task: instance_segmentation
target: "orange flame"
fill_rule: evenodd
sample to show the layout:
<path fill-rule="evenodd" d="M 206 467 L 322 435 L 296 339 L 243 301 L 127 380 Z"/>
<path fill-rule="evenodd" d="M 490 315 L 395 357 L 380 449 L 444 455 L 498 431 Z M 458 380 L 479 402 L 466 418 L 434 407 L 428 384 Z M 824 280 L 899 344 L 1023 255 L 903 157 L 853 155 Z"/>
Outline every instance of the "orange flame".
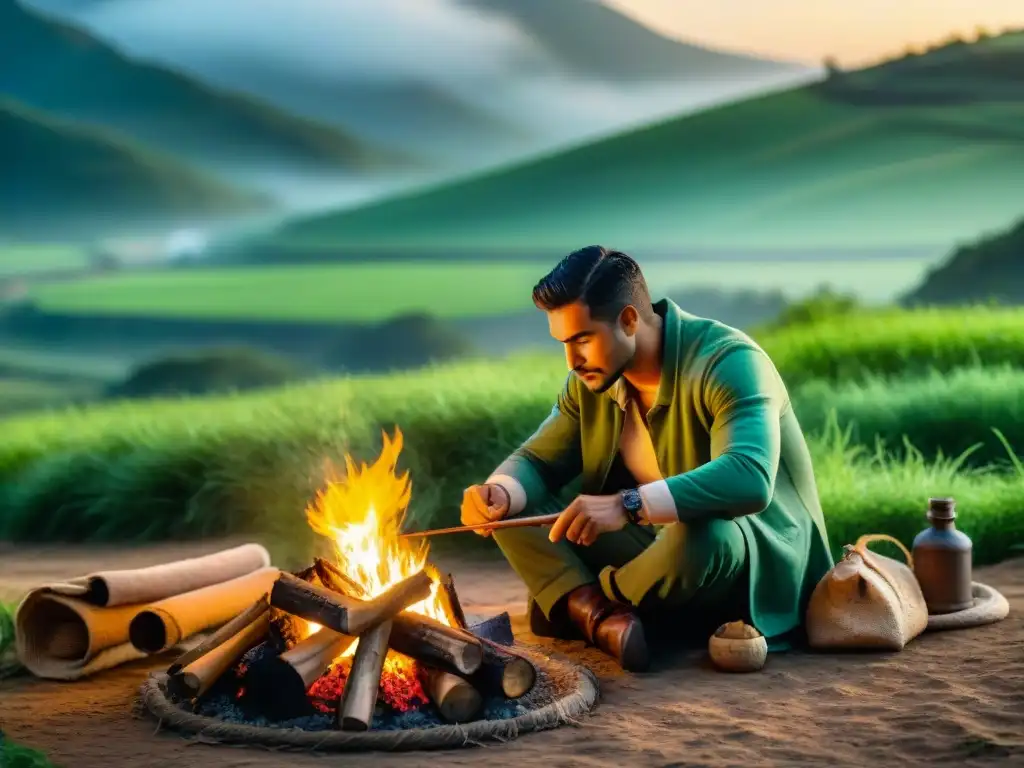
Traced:
<path fill-rule="evenodd" d="M 378 596 L 397 583 L 425 568 L 434 580 L 430 596 L 406 609 L 424 615 L 451 626 L 442 598 L 436 572 L 427 562 L 428 546 L 425 539 L 403 539 L 399 536 L 411 494 L 411 485 L 408 472 L 396 475 L 397 460 L 403 444 L 402 432 L 396 427 L 394 440 L 383 434 L 383 448 L 377 460 L 370 466 L 362 462 L 358 468 L 350 456 L 345 456 L 346 471 L 344 478 L 330 480 L 305 512 L 312 530 L 330 539 L 334 550 L 333 564 L 363 591 L 358 597 L 368 600 Z M 317 625 L 308 622 L 309 634 L 318 630 Z M 355 652 L 355 643 L 342 656 L 348 656 Z"/>

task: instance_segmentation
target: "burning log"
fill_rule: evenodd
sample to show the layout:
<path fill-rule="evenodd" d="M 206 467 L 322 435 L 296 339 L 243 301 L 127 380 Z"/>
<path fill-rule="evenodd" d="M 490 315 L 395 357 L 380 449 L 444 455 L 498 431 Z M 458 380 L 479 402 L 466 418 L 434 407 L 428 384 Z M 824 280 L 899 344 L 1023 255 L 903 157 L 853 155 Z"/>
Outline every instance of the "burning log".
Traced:
<path fill-rule="evenodd" d="M 480 638 L 483 651 L 483 662 L 478 670 L 466 678 L 478 688 L 488 693 L 502 692 L 506 698 L 518 698 L 529 692 L 536 683 L 537 672 L 532 662 L 511 650 L 485 639 Z"/>
<path fill-rule="evenodd" d="M 484 652 L 483 665 L 470 679 L 479 687 L 488 692 L 500 690 L 508 698 L 518 698 L 529 692 L 535 684 L 537 675 L 536 668 L 528 659 L 515 652 L 511 647 L 515 643 L 509 615 L 505 612 L 472 626 L 468 630 L 481 642 Z"/>
<path fill-rule="evenodd" d="M 465 674 L 471 674 L 479 669 L 483 661 L 483 651 L 480 641 L 463 631 L 450 627 L 423 615 L 403 611 L 394 617 L 389 643 L 394 650 L 422 663 Z M 317 559 L 317 572 L 326 587 L 336 593 L 351 598 L 352 592 L 359 588 L 328 561 Z"/>
<path fill-rule="evenodd" d="M 292 648 L 307 635 L 306 628 L 307 624 L 304 620 L 278 608 L 270 606 L 270 627 L 269 638 L 271 645 L 278 653 L 282 653 Z M 314 567 L 310 567 L 297 571 L 292 571 L 292 574 L 303 581 L 323 586 Z"/>
<path fill-rule="evenodd" d="M 337 722 L 339 728 L 348 731 L 364 731 L 370 728 L 378 696 L 381 675 L 388 650 L 388 643 L 393 623 L 389 620 L 381 623 L 361 635 L 353 660 L 351 669 L 338 707 Z"/>
<path fill-rule="evenodd" d="M 246 672 L 243 679 L 246 705 L 258 710 L 271 719 L 282 720 L 312 714 L 312 707 L 306 694 L 311 685 L 329 669 L 332 663 L 350 647 L 356 638 L 335 632 L 328 627 L 324 627 L 279 656 L 269 658 L 252 665 Z"/>
<path fill-rule="evenodd" d="M 479 691 L 466 679 L 440 669 L 429 667 L 423 667 L 421 677 L 423 687 L 428 696 L 444 720 L 451 723 L 461 723 L 473 720 L 482 708 L 483 699 Z"/>
<path fill-rule="evenodd" d="M 393 649 L 420 662 L 468 675 L 477 671 L 483 662 L 484 651 L 481 642 L 464 631 L 449 627 L 437 621 L 421 615 L 405 612 L 395 617 L 391 635 L 390 644 Z"/>
<path fill-rule="evenodd" d="M 240 657 L 259 642 L 267 633 L 270 623 L 269 613 L 264 603 L 264 610 L 259 613 L 231 637 L 209 649 L 203 654 L 178 668 L 168 679 L 168 688 L 171 694 L 181 699 L 193 700 L 202 697 Z M 245 618 L 249 611 L 237 617 Z"/>
<path fill-rule="evenodd" d="M 287 573 L 282 573 L 271 590 L 271 605 L 345 635 L 357 636 L 409 606 L 430 596 L 432 581 L 425 572 L 421 571 L 396 584 L 378 597 L 370 600 L 362 601 L 346 595 L 342 592 L 308 583 Z"/>

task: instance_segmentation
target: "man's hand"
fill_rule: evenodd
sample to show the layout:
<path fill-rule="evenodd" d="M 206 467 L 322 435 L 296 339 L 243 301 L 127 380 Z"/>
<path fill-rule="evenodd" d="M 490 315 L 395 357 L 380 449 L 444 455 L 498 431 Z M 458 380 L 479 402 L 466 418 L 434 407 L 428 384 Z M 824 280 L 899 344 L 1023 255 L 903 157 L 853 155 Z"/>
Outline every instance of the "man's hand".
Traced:
<path fill-rule="evenodd" d="M 508 493 L 502 486 L 494 484 L 482 484 L 469 487 L 464 492 L 461 510 L 461 521 L 463 525 L 472 525 L 501 520 L 507 516 L 510 508 L 510 498 Z M 482 536 L 490 536 L 492 532 L 485 530 L 475 531 Z"/>
<path fill-rule="evenodd" d="M 549 534 L 550 541 L 556 542 L 564 537 L 571 542 L 586 546 L 592 544 L 601 534 L 622 529 L 629 521 L 620 494 L 598 496 L 580 495 L 565 509 L 553 525 Z"/>

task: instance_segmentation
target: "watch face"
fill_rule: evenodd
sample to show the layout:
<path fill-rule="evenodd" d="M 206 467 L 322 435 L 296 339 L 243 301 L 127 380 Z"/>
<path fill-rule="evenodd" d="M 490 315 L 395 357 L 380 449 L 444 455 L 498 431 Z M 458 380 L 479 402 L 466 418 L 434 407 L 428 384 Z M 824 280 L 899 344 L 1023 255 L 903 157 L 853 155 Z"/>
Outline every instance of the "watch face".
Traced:
<path fill-rule="evenodd" d="M 624 491 L 623 498 L 625 507 L 631 511 L 636 511 L 642 507 L 642 499 L 638 491 L 634 489 Z"/>

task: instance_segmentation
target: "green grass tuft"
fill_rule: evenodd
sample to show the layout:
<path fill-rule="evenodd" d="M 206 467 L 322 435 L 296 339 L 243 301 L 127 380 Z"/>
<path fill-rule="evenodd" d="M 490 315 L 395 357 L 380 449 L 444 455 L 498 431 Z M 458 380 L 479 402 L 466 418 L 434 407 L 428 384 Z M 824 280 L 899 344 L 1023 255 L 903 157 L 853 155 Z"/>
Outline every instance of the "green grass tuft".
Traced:
<path fill-rule="evenodd" d="M 15 606 L 0 602 L 0 659 L 13 647 L 14 639 L 14 622 L 13 617 Z"/>
<path fill-rule="evenodd" d="M 23 669 L 15 654 L 15 630 L 14 615 L 16 606 L 12 604 L 6 604 L 0 601 L 0 680 L 20 673 Z"/>
<path fill-rule="evenodd" d="M 5 768 L 55 768 L 54 764 L 41 752 L 16 744 L 0 741 L 0 767 Z"/>
<path fill-rule="evenodd" d="M 834 551 L 865 533 L 889 533 L 909 546 L 917 533 L 927 526 L 925 515 L 928 497 L 951 496 L 957 500 L 958 514 L 957 526 L 973 539 L 975 565 L 997 562 L 1015 553 L 1024 541 L 1024 516 L 1020 511 L 1019 497 L 1024 472 L 998 473 L 987 467 L 966 468 L 963 455 L 929 460 L 905 442 L 902 457 L 897 459 L 884 451 L 853 444 L 848 430 L 841 430 L 833 420 L 815 446 L 814 457 L 820 497 Z"/>

